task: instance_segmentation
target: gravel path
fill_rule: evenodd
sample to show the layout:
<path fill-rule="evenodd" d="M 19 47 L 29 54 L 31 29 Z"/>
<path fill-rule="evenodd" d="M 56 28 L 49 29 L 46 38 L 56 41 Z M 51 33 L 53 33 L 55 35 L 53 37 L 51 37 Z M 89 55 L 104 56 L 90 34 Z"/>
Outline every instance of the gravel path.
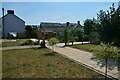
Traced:
<path fill-rule="evenodd" d="M 0 50 L 7 50 L 18 49 L 31 48 L 36 48 L 41 46 L 39 45 L 30 45 L 28 46 L 16 46 L 6 47 L 0 48 Z"/>

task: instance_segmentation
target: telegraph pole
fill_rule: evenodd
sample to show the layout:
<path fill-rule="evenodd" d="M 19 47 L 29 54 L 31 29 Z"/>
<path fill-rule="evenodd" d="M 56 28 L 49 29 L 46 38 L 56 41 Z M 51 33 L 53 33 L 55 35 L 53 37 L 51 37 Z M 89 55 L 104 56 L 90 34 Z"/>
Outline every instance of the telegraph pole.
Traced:
<path fill-rule="evenodd" d="M 2 8 L 2 25 L 3 29 L 2 33 L 2 37 L 4 40 L 4 8 Z"/>

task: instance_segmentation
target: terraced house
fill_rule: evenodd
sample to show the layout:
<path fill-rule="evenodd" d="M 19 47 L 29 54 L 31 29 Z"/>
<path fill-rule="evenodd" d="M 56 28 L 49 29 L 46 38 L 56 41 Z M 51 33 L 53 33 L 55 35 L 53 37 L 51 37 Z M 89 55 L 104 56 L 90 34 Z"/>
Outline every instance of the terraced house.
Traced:
<path fill-rule="evenodd" d="M 49 39 L 56 35 L 61 35 L 62 34 L 61 30 L 62 31 L 67 28 L 72 29 L 80 29 L 84 27 L 80 24 L 80 21 L 77 22 L 79 23 L 69 23 L 68 27 L 66 24 L 67 23 L 55 23 L 45 22 L 41 22 L 40 27 L 39 27 L 41 31 L 41 32 L 45 32 L 46 36 L 46 39 Z"/>

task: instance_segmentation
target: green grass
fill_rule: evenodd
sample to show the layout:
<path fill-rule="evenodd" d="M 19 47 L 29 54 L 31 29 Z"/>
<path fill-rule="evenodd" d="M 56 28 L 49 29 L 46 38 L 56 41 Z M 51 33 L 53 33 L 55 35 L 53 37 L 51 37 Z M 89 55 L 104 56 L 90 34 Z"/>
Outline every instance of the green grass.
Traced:
<path fill-rule="evenodd" d="M 7 47 L 12 46 L 16 46 L 26 41 L 28 39 L 16 39 L 16 42 L 2 42 L 2 47 Z"/>
<path fill-rule="evenodd" d="M 54 52 L 46 48 L 43 48 L 39 49 L 27 49 L 15 50 L 11 50 L 3 51 L 2 56 L 2 66 L 3 78 L 92 78 L 94 76 L 99 77 L 97 76 L 101 76 L 101 75 L 95 72 L 80 65 Z"/>
<path fill-rule="evenodd" d="M 99 45 L 91 44 L 76 44 L 72 46 L 70 46 L 70 47 L 79 49 L 85 51 L 92 52 L 92 49 L 98 46 Z"/>

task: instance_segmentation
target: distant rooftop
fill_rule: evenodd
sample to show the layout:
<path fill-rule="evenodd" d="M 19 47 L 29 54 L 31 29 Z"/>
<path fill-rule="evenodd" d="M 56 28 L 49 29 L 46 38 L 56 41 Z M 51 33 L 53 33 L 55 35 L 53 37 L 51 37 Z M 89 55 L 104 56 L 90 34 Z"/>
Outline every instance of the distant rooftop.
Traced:
<path fill-rule="evenodd" d="M 66 28 L 67 27 L 68 28 L 82 28 L 82 24 L 81 26 L 80 21 L 77 22 L 79 23 L 70 23 L 68 24 L 70 25 L 66 26 L 66 23 L 55 23 L 45 22 L 41 22 L 40 27 L 40 28 L 44 28 L 46 30 L 62 30 Z"/>

